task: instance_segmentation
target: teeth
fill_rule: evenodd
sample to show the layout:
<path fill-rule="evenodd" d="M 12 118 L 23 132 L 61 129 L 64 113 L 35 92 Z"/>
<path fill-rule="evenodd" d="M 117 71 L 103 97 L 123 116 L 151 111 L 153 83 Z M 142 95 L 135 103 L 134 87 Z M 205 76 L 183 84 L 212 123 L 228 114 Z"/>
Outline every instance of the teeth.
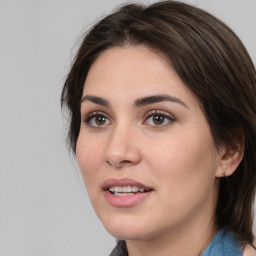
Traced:
<path fill-rule="evenodd" d="M 140 192 L 144 192 L 144 188 L 139 188 L 135 186 L 112 186 L 114 187 L 109 187 L 109 191 L 111 192 L 118 193 L 135 193 L 139 191 Z"/>

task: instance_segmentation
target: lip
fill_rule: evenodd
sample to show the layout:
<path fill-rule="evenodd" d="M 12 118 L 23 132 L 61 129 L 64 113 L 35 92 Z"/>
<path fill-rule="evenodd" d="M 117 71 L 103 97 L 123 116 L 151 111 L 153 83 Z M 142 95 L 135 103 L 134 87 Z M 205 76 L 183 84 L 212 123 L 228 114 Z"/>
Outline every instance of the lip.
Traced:
<path fill-rule="evenodd" d="M 113 178 L 109 178 L 111 179 L 107 179 L 103 184 L 102 187 L 106 201 L 112 206 L 117 207 L 130 207 L 135 206 L 141 203 L 147 198 L 150 196 L 153 191 L 153 189 L 133 179 L 127 178 L 119 179 Z M 134 193 L 134 195 L 122 196 L 116 196 L 109 191 L 108 188 L 114 186 L 130 186 L 128 185 L 135 186 L 136 186 L 145 190 L 145 192 L 141 193 Z"/>

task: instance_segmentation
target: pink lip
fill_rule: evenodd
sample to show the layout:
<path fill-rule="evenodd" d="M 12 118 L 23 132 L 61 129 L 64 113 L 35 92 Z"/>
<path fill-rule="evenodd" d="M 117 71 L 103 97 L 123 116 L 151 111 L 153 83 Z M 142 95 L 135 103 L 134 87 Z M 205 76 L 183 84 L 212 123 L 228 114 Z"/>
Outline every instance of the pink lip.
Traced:
<path fill-rule="evenodd" d="M 145 199 L 152 193 L 153 189 L 143 184 L 132 179 L 128 178 L 118 179 L 113 178 L 106 180 L 103 184 L 102 188 L 104 191 L 104 195 L 106 199 L 109 204 L 115 207 L 129 207 L 134 206 L 140 203 Z M 140 188 L 144 188 L 145 192 L 141 193 L 140 192 L 136 193 L 133 194 L 135 195 L 123 196 L 116 196 L 109 191 L 108 188 L 114 186 L 130 186 L 128 185 L 135 186 L 136 186 Z"/>

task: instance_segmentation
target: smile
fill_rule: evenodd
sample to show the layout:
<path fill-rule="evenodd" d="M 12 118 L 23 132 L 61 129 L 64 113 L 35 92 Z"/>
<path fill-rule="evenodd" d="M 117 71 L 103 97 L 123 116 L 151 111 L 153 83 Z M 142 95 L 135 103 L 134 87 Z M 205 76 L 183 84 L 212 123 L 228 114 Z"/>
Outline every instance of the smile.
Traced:
<path fill-rule="evenodd" d="M 145 191 L 144 188 L 140 188 L 136 186 L 132 186 L 130 185 L 128 186 L 122 186 L 124 187 L 119 186 L 115 186 L 109 187 L 109 191 L 116 196 L 125 196 L 134 195 L 136 193 L 143 193 Z"/>
<path fill-rule="evenodd" d="M 117 207 L 129 207 L 137 205 L 140 203 L 150 195 L 153 190 L 153 189 L 138 182 L 130 178 L 118 179 L 112 178 L 114 179 L 109 179 L 104 182 L 102 188 L 103 188 L 106 201 L 112 206 Z"/>

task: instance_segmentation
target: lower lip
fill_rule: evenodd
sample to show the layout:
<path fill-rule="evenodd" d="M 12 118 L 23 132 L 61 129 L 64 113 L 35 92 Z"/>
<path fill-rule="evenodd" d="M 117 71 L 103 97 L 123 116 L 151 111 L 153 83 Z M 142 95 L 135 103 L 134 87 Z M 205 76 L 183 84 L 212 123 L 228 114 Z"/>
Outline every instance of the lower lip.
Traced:
<path fill-rule="evenodd" d="M 141 193 L 137 193 L 133 195 L 125 196 L 116 196 L 109 191 L 108 190 L 104 192 L 104 194 L 106 199 L 109 204 L 115 207 L 129 207 L 134 206 L 138 204 L 142 201 L 146 199 L 151 193 L 153 191 Z"/>

